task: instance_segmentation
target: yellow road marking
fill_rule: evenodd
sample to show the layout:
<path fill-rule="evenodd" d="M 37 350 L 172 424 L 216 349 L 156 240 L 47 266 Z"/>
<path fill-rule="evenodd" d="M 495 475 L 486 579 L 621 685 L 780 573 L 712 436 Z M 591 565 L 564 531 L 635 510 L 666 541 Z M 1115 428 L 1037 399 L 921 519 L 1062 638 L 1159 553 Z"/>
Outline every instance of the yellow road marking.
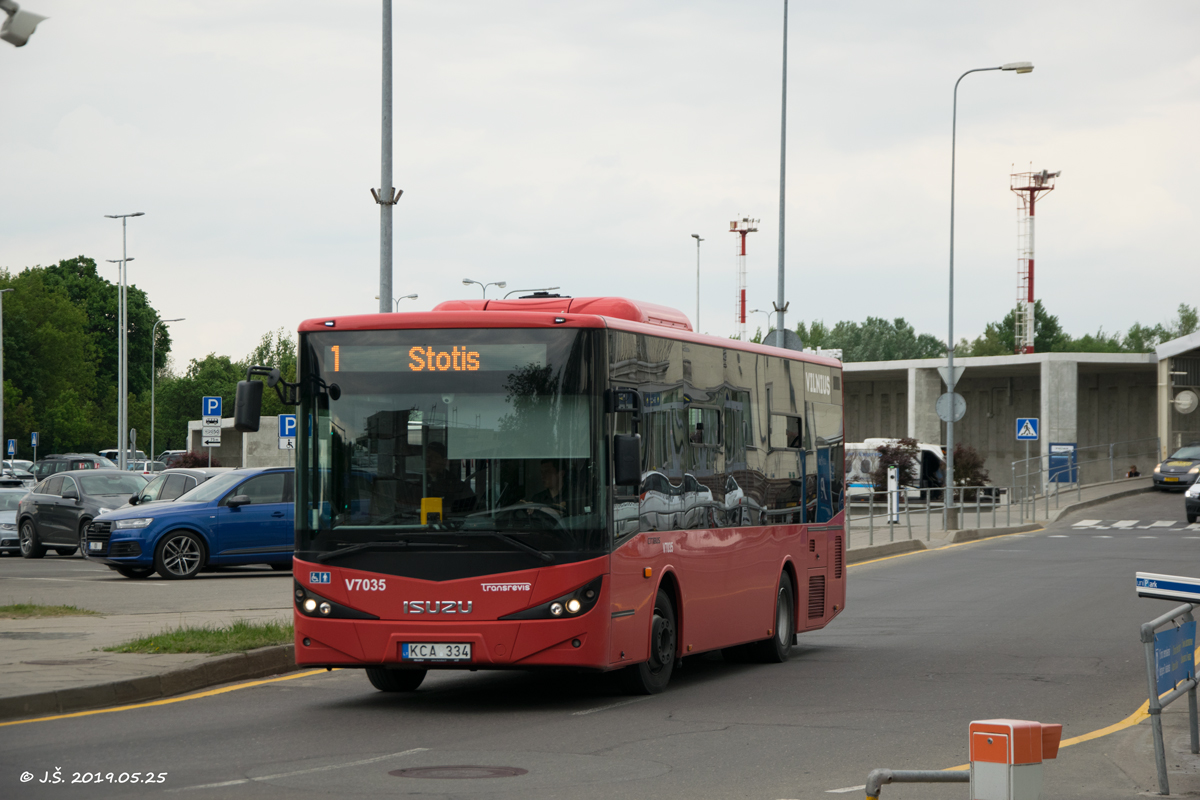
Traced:
<path fill-rule="evenodd" d="M 215 696 L 247 688 L 321 674 L 327 671 L 325 669 L 307 671 L 274 678 L 245 682 L 191 694 L 134 704 L 21 720 L 0 722 L 0 727 L 89 716 L 99 714 L 138 709 L 164 705 Z"/>

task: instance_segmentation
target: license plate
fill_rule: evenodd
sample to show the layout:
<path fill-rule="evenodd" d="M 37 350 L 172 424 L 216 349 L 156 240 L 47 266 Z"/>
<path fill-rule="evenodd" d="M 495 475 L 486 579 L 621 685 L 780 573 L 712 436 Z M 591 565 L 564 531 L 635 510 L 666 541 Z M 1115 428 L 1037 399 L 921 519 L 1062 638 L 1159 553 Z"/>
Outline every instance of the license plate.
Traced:
<path fill-rule="evenodd" d="M 1165 479 L 1164 477 L 1164 482 L 1178 482 L 1180 478 L 1176 477 L 1166 477 Z"/>
<path fill-rule="evenodd" d="M 471 643 L 403 643 L 401 655 L 403 660 L 426 661 L 469 661 L 471 657 Z"/>
<path fill-rule="evenodd" d="M 104 547 L 104 543 L 97 541 L 91 541 L 87 543 L 89 552 L 99 552 L 103 551 Z"/>

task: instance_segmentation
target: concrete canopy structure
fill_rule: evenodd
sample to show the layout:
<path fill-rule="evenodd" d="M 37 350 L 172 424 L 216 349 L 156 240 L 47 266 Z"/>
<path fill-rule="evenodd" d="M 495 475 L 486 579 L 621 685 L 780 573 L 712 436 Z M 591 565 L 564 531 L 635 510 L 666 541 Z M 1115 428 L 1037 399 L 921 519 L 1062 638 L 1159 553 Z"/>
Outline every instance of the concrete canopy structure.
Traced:
<path fill-rule="evenodd" d="M 1189 390 L 1194 393 L 1200 392 L 1200 331 L 1162 344 L 1156 348 L 1157 376 L 1159 387 L 1157 409 L 1157 431 L 1167 448 L 1174 449 L 1190 441 L 1200 441 L 1200 414 L 1193 405 L 1190 411 L 1183 412 L 1180 408 L 1187 408 L 1187 404 L 1175 402 L 1180 395 Z"/>
<path fill-rule="evenodd" d="M 1030 448 L 1030 456 L 1048 455 L 1050 443 L 1076 443 L 1079 449 L 1105 447 L 1112 443 L 1142 440 L 1140 470 L 1149 471 L 1156 446 L 1162 402 L 1158 354 L 1039 353 L 956 359 L 956 366 L 966 367 L 955 388 L 967 401 L 966 415 L 955 425 L 956 441 L 972 447 L 984 456 L 994 484 L 1007 485 L 1012 462 L 1025 458 L 1025 443 L 1016 441 L 1016 419 L 1022 417 L 1040 418 L 1040 439 Z M 857 442 L 869 437 L 911 437 L 923 442 L 945 444 L 945 425 L 937 417 L 934 403 L 945 388 L 937 371 L 945 359 L 847 363 L 844 367 L 846 442 Z M 1108 480 L 1110 468 L 1107 461 L 1082 468 L 1083 482 Z M 1130 464 L 1121 464 L 1120 476 Z"/>

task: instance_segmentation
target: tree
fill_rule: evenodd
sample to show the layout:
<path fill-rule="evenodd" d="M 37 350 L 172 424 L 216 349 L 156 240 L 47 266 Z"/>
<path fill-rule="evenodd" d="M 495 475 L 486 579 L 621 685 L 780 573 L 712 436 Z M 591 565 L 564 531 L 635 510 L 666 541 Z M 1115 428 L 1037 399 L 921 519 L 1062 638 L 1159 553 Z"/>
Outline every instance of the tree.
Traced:
<path fill-rule="evenodd" d="M 913 473 L 918 470 L 913 469 L 919 464 L 920 452 L 919 443 L 913 438 L 901 438 L 894 444 L 886 444 L 877 448 L 880 455 L 876 462 L 876 466 L 871 475 L 875 488 L 882 491 L 887 489 L 887 476 L 888 468 L 894 465 L 899 468 L 898 480 L 900 485 L 913 485 Z"/>
<path fill-rule="evenodd" d="M 843 361 L 850 362 L 896 360 L 940 357 L 945 351 L 945 345 L 934 336 L 927 334 L 917 335 L 913 327 L 902 318 L 897 318 L 890 322 L 881 318 L 869 317 L 861 325 L 851 321 L 838 322 L 832 329 L 827 328 L 823 322 L 817 321 L 806 327 L 802 321 L 798 326 L 797 333 L 807 347 L 820 347 L 828 349 L 842 349 Z"/>

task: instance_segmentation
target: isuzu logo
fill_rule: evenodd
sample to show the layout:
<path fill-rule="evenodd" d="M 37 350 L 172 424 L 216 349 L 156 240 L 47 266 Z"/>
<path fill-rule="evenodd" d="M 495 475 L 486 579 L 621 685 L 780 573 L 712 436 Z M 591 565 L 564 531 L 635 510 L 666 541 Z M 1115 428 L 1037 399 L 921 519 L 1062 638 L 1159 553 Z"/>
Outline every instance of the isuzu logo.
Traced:
<path fill-rule="evenodd" d="M 531 583 L 482 583 L 481 587 L 484 592 L 526 592 L 531 591 Z"/>
<path fill-rule="evenodd" d="M 468 614 L 472 612 L 472 601 L 454 601 L 403 601 L 403 607 L 404 613 L 415 614 Z"/>

